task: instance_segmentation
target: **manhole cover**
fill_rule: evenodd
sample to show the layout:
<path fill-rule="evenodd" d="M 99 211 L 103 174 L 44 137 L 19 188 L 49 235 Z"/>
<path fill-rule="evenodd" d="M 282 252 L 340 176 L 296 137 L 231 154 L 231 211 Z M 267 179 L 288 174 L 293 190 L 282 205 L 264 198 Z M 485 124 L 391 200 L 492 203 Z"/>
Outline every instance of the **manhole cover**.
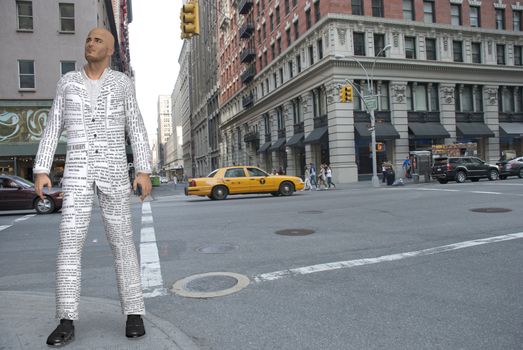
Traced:
<path fill-rule="evenodd" d="M 241 274 L 226 272 L 210 272 L 212 273 L 207 273 L 190 276 L 175 282 L 171 290 L 175 294 L 180 296 L 192 298 L 210 298 L 228 295 L 236 292 L 246 287 L 249 283 L 249 278 Z"/>
<path fill-rule="evenodd" d="M 324 212 L 320 210 L 308 210 L 306 211 L 301 211 L 298 213 L 305 214 L 320 214 Z"/>
<path fill-rule="evenodd" d="M 238 248 L 237 246 L 230 244 L 224 243 L 220 243 L 218 244 L 211 244 L 203 246 L 200 247 L 195 250 L 197 251 L 206 254 L 223 254 L 234 250 Z"/>
<path fill-rule="evenodd" d="M 201 292 L 214 292 L 231 288 L 237 284 L 237 279 L 233 277 L 227 276 L 206 276 L 208 277 L 203 277 L 193 280 L 186 284 L 185 289 L 190 291 Z"/>
<path fill-rule="evenodd" d="M 290 236 L 302 236 L 311 234 L 315 232 L 314 230 L 306 229 L 283 229 L 285 230 L 280 230 L 275 232 L 276 234 Z"/>
<path fill-rule="evenodd" d="M 486 213 L 500 213 L 509 212 L 513 210 L 506 208 L 497 208 L 493 207 L 495 208 L 479 208 L 471 209 L 469 210 L 473 212 Z"/>

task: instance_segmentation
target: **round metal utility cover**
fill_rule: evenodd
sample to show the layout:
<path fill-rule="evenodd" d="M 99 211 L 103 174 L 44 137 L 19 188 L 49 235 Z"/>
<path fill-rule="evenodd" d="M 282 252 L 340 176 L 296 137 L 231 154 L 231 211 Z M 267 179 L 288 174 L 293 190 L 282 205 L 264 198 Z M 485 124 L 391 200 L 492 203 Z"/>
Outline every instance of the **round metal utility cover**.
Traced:
<path fill-rule="evenodd" d="M 510 212 L 513 210 L 506 208 L 498 208 L 494 207 L 492 208 L 479 208 L 471 209 L 469 210 L 473 212 L 486 213 L 501 213 Z"/>
<path fill-rule="evenodd" d="M 275 232 L 276 234 L 290 236 L 302 236 L 311 234 L 315 232 L 314 230 L 306 229 L 283 229 L 285 230 L 280 230 Z"/>
<path fill-rule="evenodd" d="M 308 210 L 306 211 L 301 211 L 298 213 L 305 214 L 320 214 L 324 212 L 320 210 Z"/>
<path fill-rule="evenodd" d="M 238 248 L 238 246 L 226 243 L 220 243 L 216 244 L 211 244 L 203 246 L 196 248 L 196 251 L 206 254 L 222 254 L 233 251 L 234 250 Z"/>
<path fill-rule="evenodd" d="M 243 275 L 229 272 L 210 272 L 212 273 L 207 273 L 190 276 L 175 282 L 171 290 L 175 294 L 180 296 L 192 298 L 210 298 L 228 295 L 236 292 L 248 286 L 249 282 L 249 278 Z"/>

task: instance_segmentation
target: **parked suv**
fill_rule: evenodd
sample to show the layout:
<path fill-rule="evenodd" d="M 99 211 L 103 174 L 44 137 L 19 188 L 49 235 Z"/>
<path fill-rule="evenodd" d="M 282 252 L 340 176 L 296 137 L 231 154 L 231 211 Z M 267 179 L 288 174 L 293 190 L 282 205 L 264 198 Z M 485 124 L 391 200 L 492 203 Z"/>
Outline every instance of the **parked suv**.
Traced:
<path fill-rule="evenodd" d="M 487 178 L 490 180 L 497 180 L 499 177 L 499 170 L 498 166 L 486 163 L 486 162 L 476 157 L 440 157 L 435 159 L 432 169 L 432 177 L 442 184 L 446 183 L 449 181 L 455 181 L 462 184 L 467 178 L 474 182 L 479 181 L 480 178 Z"/>

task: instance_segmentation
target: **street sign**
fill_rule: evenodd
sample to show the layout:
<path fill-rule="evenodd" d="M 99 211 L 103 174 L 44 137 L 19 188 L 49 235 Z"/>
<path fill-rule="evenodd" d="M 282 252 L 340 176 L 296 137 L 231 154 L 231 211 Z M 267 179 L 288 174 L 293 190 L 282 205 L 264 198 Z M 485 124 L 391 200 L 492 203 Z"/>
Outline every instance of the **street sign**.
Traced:
<path fill-rule="evenodd" d="M 378 109 L 377 108 L 378 96 L 372 95 L 368 96 L 364 96 L 365 105 L 368 110 L 369 111 Z"/>

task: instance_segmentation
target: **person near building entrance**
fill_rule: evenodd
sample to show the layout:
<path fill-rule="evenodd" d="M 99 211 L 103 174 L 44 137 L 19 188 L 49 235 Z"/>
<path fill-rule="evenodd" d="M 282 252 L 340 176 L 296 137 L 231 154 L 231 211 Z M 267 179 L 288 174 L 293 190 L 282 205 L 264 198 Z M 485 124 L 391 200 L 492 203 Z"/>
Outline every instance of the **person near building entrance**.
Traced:
<path fill-rule="evenodd" d="M 404 169 L 405 177 L 410 179 L 412 177 L 411 174 L 411 163 L 408 155 L 404 161 L 403 160 L 402 168 Z"/>
<path fill-rule="evenodd" d="M 311 178 L 310 171 L 310 165 L 306 165 L 304 171 L 304 187 L 303 191 L 308 190 L 312 190 Z"/>
<path fill-rule="evenodd" d="M 313 185 L 317 190 L 318 185 L 317 180 L 317 176 L 316 169 L 313 163 L 310 163 L 310 173 L 311 185 Z"/>
<path fill-rule="evenodd" d="M 336 186 L 332 179 L 332 171 L 329 165 L 326 164 L 325 167 L 325 172 L 327 180 L 327 184 L 329 189 L 330 189 L 332 185 L 335 189 L 336 187 Z"/>
<path fill-rule="evenodd" d="M 98 197 L 106 233 L 114 258 L 118 289 L 123 313 L 127 316 L 126 327 L 126 336 L 130 338 L 142 337 L 145 333 L 142 317 L 145 313 L 140 273 L 131 224 L 131 188 L 127 166 L 126 133 L 132 145 L 136 174 L 133 184 L 134 189 L 141 188 L 141 201 L 151 193 L 151 153 L 145 126 L 137 105 L 133 83 L 127 75 L 109 68 L 110 58 L 114 51 L 114 38 L 107 29 L 95 28 L 90 31 L 85 42 L 85 56 L 87 63 L 82 70 L 65 74 L 58 83 L 57 91 L 37 153 L 34 168 L 36 193 L 42 198 L 45 185 L 51 189 L 51 181 L 48 177 L 59 137 L 63 130 L 67 132 L 67 151 L 62 190 L 64 194 L 59 236 L 56 277 L 56 315 L 60 323 L 47 339 L 48 346 L 63 346 L 74 339 L 74 321 L 80 317 L 78 311 L 80 294 L 82 249 L 85 243 L 95 192 Z"/>

